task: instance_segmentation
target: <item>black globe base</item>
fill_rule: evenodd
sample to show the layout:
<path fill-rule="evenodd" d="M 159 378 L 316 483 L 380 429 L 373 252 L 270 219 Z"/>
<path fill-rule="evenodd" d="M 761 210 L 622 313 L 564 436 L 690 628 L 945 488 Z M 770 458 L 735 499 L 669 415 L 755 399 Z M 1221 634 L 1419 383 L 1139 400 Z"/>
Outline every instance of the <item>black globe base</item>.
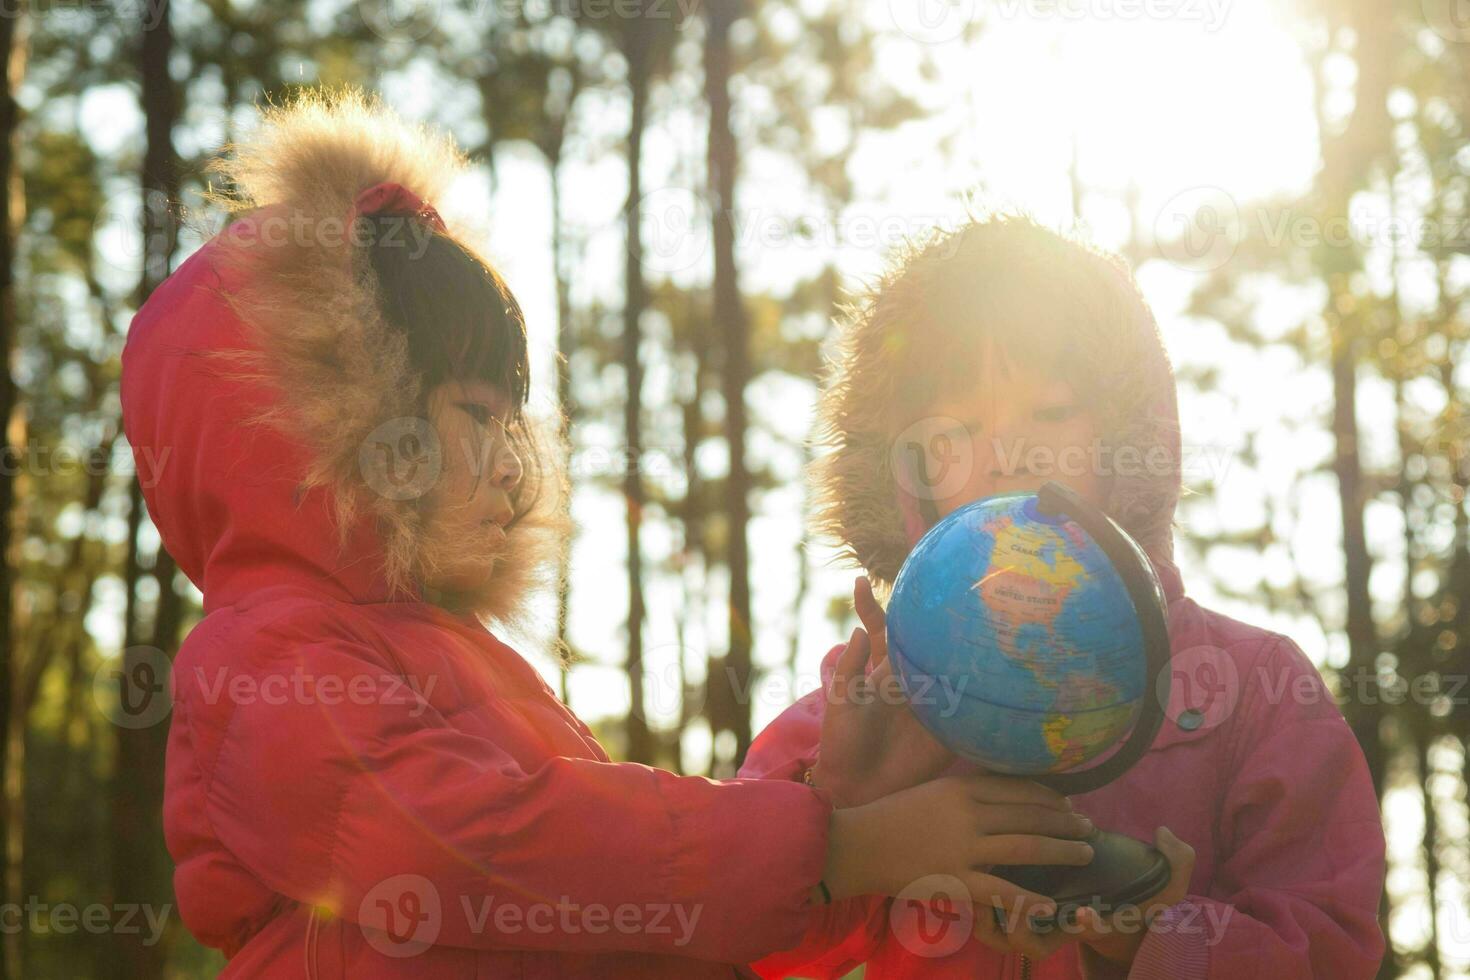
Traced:
<path fill-rule="evenodd" d="M 1057 913 L 1049 919 L 1034 919 L 1034 926 L 1041 928 L 1060 922 L 1066 926 L 1072 923 L 1079 908 L 1089 905 L 1108 915 L 1125 906 L 1142 904 L 1163 890 L 1170 878 L 1170 867 L 1164 855 L 1150 844 L 1125 835 L 1097 830 L 1084 840 L 1094 848 L 1094 859 L 1086 866 L 1034 865 L 994 866 L 989 873 L 1056 901 Z"/>

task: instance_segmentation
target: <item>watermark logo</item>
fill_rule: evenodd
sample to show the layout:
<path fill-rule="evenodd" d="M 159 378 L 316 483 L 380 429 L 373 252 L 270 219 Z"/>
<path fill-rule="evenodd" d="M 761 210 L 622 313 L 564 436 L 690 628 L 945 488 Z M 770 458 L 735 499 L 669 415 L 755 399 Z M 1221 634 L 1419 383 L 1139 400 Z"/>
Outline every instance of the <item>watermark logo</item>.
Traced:
<path fill-rule="evenodd" d="M 437 432 L 427 419 L 415 417 L 400 417 L 385 422 L 372 431 L 363 442 L 359 452 L 359 468 L 367 485 L 382 496 L 395 501 L 418 499 L 428 493 L 438 481 L 443 470 L 443 452 Z"/>
<path fill-rule="evenodd" d="M 437 890 L 430 880 L 420 875 L 402 874 L 385 879 L 365 894 L 358 910 L 358 921 L 369 944 L 380 953 L 395 958 L 406 958 L 416 955 L 434 944 L 443 925 L 442 904 Z"/>
<path fill-rule="evenodd" d="M 1189 271 L 1206 272 L 1220 268 L 1235 255 L 1242 237 L 1240 211 L 1233 198 L 1219 187 L 1201 186 L 1182 191 L 1169 199 L 1159 211 L 1154 222 L 1153 234 L 1161 255 L 1168 261 Z"/>
<path fill-rule="evenodd" d="M 1239 702 L 1241 693 L 1239 673 L 1234 661 L 1226 651 L 1212 645 L 1200 645 L 1176 651 L 1172 654 L 1167 669 L 1156 678 L 1156 695 L 1166 707 L 1167 719 L 1187 731 L 1215 728 L 1230 718 Z"/>
<path fill-rule="evenodd" d="M 147 645 L 128 647 L 116 658 L 106 660 L 93 675 L 93 698 L 99 709 L 114 724 L 127 729 L 143 729 L 159 723 L 171 713 L 174 694 L 172 664 L 167 654 L 159 648 Z"/>
<path fill-rule="evenodd" d="M 168 276 L 167 262 L 170 244 L 178 235 L 179 223 L 177 216 L 170 208 L 168 196 L 159 190 L 148 190 L 140 196 L 131 194 L 108 197 L 94 219 L 92 239 L 97 257 L 104 265 L 118 272 L 137 274 L 146 262 L 153 262 L 153 267 L 147 270 L 154 281 L 160 281 Z"/>
<path fill-rule="evenodd" d="M 923 958 L 941 958 L 956 952 L 968 941 L 974 930 L 974 907 L 970 892 L 961 879 L 952 875 L 936 874 L 917 879 L 902 890 L 890 905 L 889 916 L 891 931 L 905 949 Z"/>
<path fill-rule="evenodd" d="M 0 935 L 15 935 L 25 931 L 35 936 L 74 934 L 79 931 L 94 935 L 126 935 L 141 936 L 141 945 L 148 947 L 156 945 L 162 937 L 173 906 L 169 904 L 155 905 L 144 903 L 91 903 L 80 906 L 71 902 L 48 903 L 31 894 L 24 903 L 0 902 Z"/>
<path fill-rule="evenodd" d="M 389 43 L 407 43 L 421 40 L 436 28 L 442 13 L 442 0 L 360 0 L 359 9 L 363 22 L 374 35 Z"/>
<path fill-rule="evenodd" d="M 889 0 L 888 11 L 894 26 L 908 38 L 925 44 L 940 44 L 955 41 L 966 34 L 979 16 L 979 0 Z"/>
<path fill-rule="evenodd" d="M 962 422 L 942 415 L 918 420 L 901 431 L 890 446 L 890 467 L 901 489 L 918 500 L 940 500 L 960 493 L 969 481 L 974 469 L 974 447 Z"/>
<path fill-rule="evenodd" d="M 667 276 L 694 268 L 704 259 L 710 248 L 711 210 L 702 195 L 688 188 L 670 186 L 656 189 L 644 195 L 637 204 L 642 266 L 648 274 Z"/>
<path fill-rule="evenodd" d="M 1441 38 L 1452 43 L 1463 43 L 1470 42 L 1470 0 L 1421 0 L 1421 8 L 1426 24 Z"/>
<path fill-rule="evenodd" d="M 654 729 L 674 729 L 681 718 L 693 718 L 701 712 L 707 699 L 708 685 L 690 681 L 682 665 L 686 659 L 685 649 L 676 642 L 645 646 L 642 661 L 641 701 L 631 713 Z M 708 655 L 702 651 L 694 651 L 696 661 L 708 663 Z"/>

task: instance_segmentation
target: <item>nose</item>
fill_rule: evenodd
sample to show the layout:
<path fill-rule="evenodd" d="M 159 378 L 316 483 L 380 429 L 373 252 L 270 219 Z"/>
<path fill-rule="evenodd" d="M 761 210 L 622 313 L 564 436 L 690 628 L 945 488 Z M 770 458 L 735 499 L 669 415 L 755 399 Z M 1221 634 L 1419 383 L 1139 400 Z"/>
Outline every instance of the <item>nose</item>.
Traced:
<path fill-rule="evenodd" d="M 522 461 L 513 448 L 508 443 L 503 443 L 497 448 L 492 476 L 492 482 L 508 493 L 517 486 L 522 479 L 523 471 Z"/>

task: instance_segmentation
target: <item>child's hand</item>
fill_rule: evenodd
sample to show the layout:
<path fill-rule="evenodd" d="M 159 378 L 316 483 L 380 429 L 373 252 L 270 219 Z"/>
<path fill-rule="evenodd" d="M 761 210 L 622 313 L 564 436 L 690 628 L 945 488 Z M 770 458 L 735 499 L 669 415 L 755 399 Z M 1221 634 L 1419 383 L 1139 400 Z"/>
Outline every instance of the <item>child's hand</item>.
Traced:
<path fill-rule="evenodd" d="M 839 656 L 827 693 L 818 760 L 812 775 L 815 784 L 831 792 L 835 806 L 857 806 L 933 779 L 953 763 L 955 757 L 924 730 L 909 707 L 902 687 L 887 658 L 885 617 L 865 576 L 855 581 L 854 602 L 863 627 L 855 630 L 845 650 Z"/>
<path fill-rule="evenodd" d="M 1002 952 L 1015 952 L 1037 959 L 1045 958 L 1070 941 L 1080 941 L 1098 958 L 1126 968 L 1131 963 L 1147 932 L 1146 924 L 1159 912 L 1183 900 L 1187 893 L 1195 858 L 1194 848 L 1173 835 L 1166 827 L 1156 830 L 1155 844 L 1170 863 L 1171 873 L 1168 884 L 1139 911 L 1135 909 L 1115 913 L 1105 920 L 1092 908 L 1078 909 L 1075 923 L 1050 925 L 1039 931 L 1029 925 L 1030 909 L 1017 915 L 1015 902 L 1001 908 L 1006 928 L 996 923 L 988 907 L 976 908 L 975 934 L 985 945 Z"/>
<path fill-rule="evenodd" d="M 1000 902 L 1010 909 L 1019 903 L 1038 912 L 1053 907 L 1048 899 L 986 873 L 989 866 L 1008 863 L 1084 865 L 1092 861 L 1092 847 L 1078 840 L 1092 831 L 1091 821 L 1072 811 L 1066 798 L 1033 782 L 1013 777 L 982 774 L 938 779 L 861 806 L 833 811 L 825 881 L 834 898 L 860 894 L 896 895 L 926 876 L 949 875 L 963 883 L 974 903 Z"/>

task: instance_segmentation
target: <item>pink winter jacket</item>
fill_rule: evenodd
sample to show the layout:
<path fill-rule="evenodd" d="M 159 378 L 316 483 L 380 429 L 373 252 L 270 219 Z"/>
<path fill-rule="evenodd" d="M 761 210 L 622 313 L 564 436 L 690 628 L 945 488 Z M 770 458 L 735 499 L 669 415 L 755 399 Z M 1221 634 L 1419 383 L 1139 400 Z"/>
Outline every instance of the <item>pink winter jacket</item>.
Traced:
<path fill-rule="evenodd" d="M 226 300 L 239 283 L 216 262 L 218 238 L 203 246 L 154 292 L 132 323 L 123 357 L 122 394 L 125 422 L 149 510 L 168 551 L 203 593 L 203 614 L 174 661 L 164 817 L 180 914 L 194 937 L 228 957 L 225 977 L 261 978 L 680 978 L 749 975 L 739 964 L 798 942 L 807 923 L 810 893 L 824 864 L 830 804 L 824 794 L 796 782 L 686 778 L 638 764 L 616 764 L 528 663 L 473 618 L 387 592 L 375 560 L 380 544 L 370 523 L 357 527 L 346 554 L 337 553 L 321 488 L 296 492 L 308 458 L 303 445 L 273 430 L 241 428 L 245 409 L 296 393 L 224 378 L 200 353 L 253 344 Z"/>
<path fill-rule="evenodd" d="M 1102 828 L 1151 841 L 1156 827 L 1166 826 L 1195 849 L 1197 859 L 1187 899 L 1165 912 L 1143 943 L 1128 977 L 1138 980 L 1294 980 L 1365 980 L 1374 976 L 1385 946 L 1376 915 L 1384 876 L 1384 841 L 1374 789 L 1360 748 L 1314 667 L 1290 639 L 1204 609 L 1185 595 L 1173 564 L 1155 561 L 1167 597 L 1174 664 L 1168 719 L 1149 753 L 1121 779 L 1103 789 L 1073 797 L 1075 806 Z M 1118 976 L 1070 943 L 1040 963 L 998 953 L 968 935 L 963 941 L 949 930 L 968 930 L 970 909 L 962 915 L 906 901 L 864 896 L 828 906 L 799 944 L 755 964 L 762 976 L 838 977 L 866 962 L 865 980 L 1032 977 L 1036 980 Z M 824 698 L 814 691 L 787 710 L 757 737 L 740 775 L 795 780 L 817 753 Z M 830 677 L 839 647 L 823 663 L 823 678 Z"/>

